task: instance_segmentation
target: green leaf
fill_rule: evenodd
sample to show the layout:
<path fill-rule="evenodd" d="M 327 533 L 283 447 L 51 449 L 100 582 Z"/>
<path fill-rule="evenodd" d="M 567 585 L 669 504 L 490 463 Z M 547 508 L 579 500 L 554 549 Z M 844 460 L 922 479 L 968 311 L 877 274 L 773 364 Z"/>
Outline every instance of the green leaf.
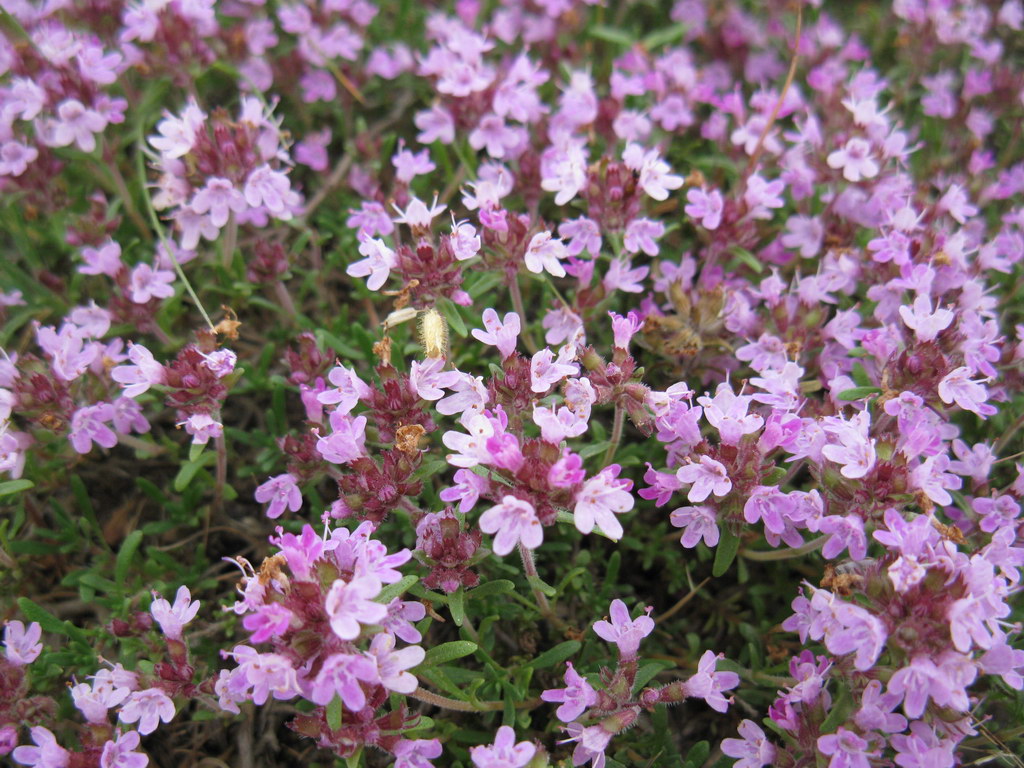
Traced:
<path fill-rule="evenodd" d="M 190 445 L 189 456 L 189 461 L 194 463 L 198 461 L 199 458 L 202 454 L 206 447 L 206 443 L 193 443 Z"/>
<path fill-rule="evenodd" d="M 883 393 L 880 388 L 873 386 L 858 386 L 841 392 L 837 395 L 837 399 L 843 401 L 855 401 L 871 397 Z"/>
<path fill-rule="evenodd" d="M 407 575 L 398 582 L 385 586 L 376 598 L 376 602 L 387 604 L 410 588 L 419 581 L 419 577 L 415 575 Z"/>
<path fill-rule="evenodd" d="M 700 768 L 705 762 L 710 752 L 710 747 L 709 743 L 705 741 L 701 741 L 694 745 L 687 754 L 684 763 L 684 768 Z"/>
<path fill-rule="evenodd" d="M 719 543 L 716 549 L 712 572 L 713 577 L 719 577 L 726 573 L 731 565 L 736 556 L 739 547 L 740 541 L 739 537 L 732 533 L 728 526 L 723 526 Z"/>
<path fill-rule="evenodd" d="M 325 714 L 327 722 L 329 728 L 336 731 L 340 729 L 342 725 L 342 702 L 337 693 L 334 698 L 327 705 Z"/>
<path fill-rule="evenodd" d="M 504 594 L 515 590 L 515 584 L 511 580 L 503 579 L 497 579 L 488 582 L 466 593 L 466 597 L 471 600 L 490 596 Z"/>
<path fill-rule="evenodd" d="M 444 315 L 452 329 L 461 337 L 465 338 L 468 334 L 467 328 L 454 303 L 449 299 L 445 297 L 439 297 L 436 301 L 436 305 L 439 311 Z"/>
<path fill-rule="evenodd" d="M 834 733 L 840 725 L 846 721 L 850 714 L 853 708 L 853 702 L 850 690 L 845 684 L 837 680 L 837 695 L 834 700 L 828 716 L 820 727 L 819 733 L 824 734 Z"/>
<path fill-rule="evenodd" d="M 741 262 L 753 270 L 755 273 L 759 274 L 763 272 L 764 266 L 756 256 L 748 250 L 736 245 L 729 249 L 737 258 Z"/>
<path fill-rule="evenodd" d="M 465 618 L 464 599 L 465 595 L 463 587 L 461 585 L 455 592 L 449 595 L 449 609 L 453 620 L 456 626 L 460 627 L 463 625 Z"/>
<path fill-rule="evenodd" d="M 459 640 L 441 644 L 428 650 L 424 660 L 416 669 L 422 669 L 442 665 L 475 653 L 478 647 L 476 643 L 469 641 Z"/>
<path fill-rule="evenodd" d="M 643 47 L 648 51 L 652 51 L 660 47 L 677 41 L 682 38 L 688 28 L 686 24 L 678 23 L 657 30 L 646 36 L 642 41 Z"/>
<path fill-rule="evenodd" d="M 588 30 L 590 36 L 604 41 L 628 47 L 634 46 L 635 38 L 619 28 L 603 25 L 595 25 Z"/>
<path fill-rule="evenodd" d="M 579 651 L 581 644 L 579 641 L 571 640 L 563 642 L 544 652 L 529 662 L 526 666 L 531 668 L 538 669 L 554 666 L 572 657 Z"/>
<path fill-rule="evenodd" d="M 122 544 L 115 561 L 115 580 L 117 584 L 123 588 L 125 584 L 126 577 L 133 558 L 139 547 L 143 538 L 143 533 L 139 530 L 135 530 L 128 534 Z"/>
<path fill-rule="evenodd" d="M 12 480 L 0 483 L 0 497 L 11 495 L 34 487 L 34 483 L 26 479 L 20 479 L 16 480 Z"/>
<path fill-rule="evenodd" d="M 675 667 L 676 663 L 665 660 L 658 660 L 644 663 L 638 670 L 633 686 L 634 693 L 638 692 L 662 671 Z"/>
<path fill-rule="evenodd" d="M 866 371 L 861 363 L 857 362 L 852 366 L 851 373 L 851 377 L 859 387 L 866 387 L 871 385 L 871 380 Z"/>
<path fill-rule="evenodd" d="M 44 631 L 68 636 L 68 632 L 65 623 L 54 616 L 36 603 L 27 598 L 22 597 L 17 599 L 19 607 L 29 622 L 38 622 Z"/>

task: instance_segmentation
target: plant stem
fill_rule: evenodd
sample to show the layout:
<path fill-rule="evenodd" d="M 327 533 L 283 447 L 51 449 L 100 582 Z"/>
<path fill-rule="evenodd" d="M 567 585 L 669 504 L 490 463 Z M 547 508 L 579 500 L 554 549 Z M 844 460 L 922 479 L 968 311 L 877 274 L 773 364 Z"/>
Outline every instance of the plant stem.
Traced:
<path fill-rule="evenodd" d="M 699 591 L 704 586 L 711 580 L 711 577 L 707 577 L 674 605 L 664 613 L 656 617 L 655 622 L 660 623 L 670 618 L 674 615 L 693 599 Z"/>
<path fill-rule="evenodd" d="M 225 438 L 223 432 L 214 438 L 214 442 L 216 453 L 215 484 L 214 499 L 212 506 L 208 509 L 204 525 L 204 549 L 207 545 L 212 513 L 216 511 L 219 515 L 223 507 L 224 488 L 226 484 L 227 468 L 227 455 Z"/>
<path fill-rule="evenodd" d="M 288 290 L 283 281 L 279 280 L 274 283 L 274 291 L 277 299 L 282 308 L 293 322 L 297 319 L 297 310 Z"/>
<path fill-rule="evenodd" d="M 614 416 L 612 433 L 609 445 L 603 460 L 603 464 L 606 468 L 612 462 L 622 437 L 625 417 L 625 410 L 618 404 L 616 404 Z"/>
<path fill-rule="evenodd" d="M 231 213 L 227 225 L 227 230 L 226 237 L 222 242 L 222 265 L 226 271 L 230 272 L 233 262 L 234 253 L 237 243 L 238 227 L 238 223 L 234 213 Z"/>
<path fill-rule="evenodd" d="M 538 608 L 543 616 L 559 630 L 564 630 L 567 626 L 552 610 L 546 595 L 535 586 L 540 579 L 531 550 L 527 548 L 520 542 L 518 546 L 525 572 Z"/>
<path fill-rule="evenodd" d="M 420 686 L 412 693 L 407 696 L 440 708 L 464 712 L 477 712 L 502 711 L 505 707 L 505 701 L 486 701 L 475 704 L 445 697 L 427 690 Z M 538 707 L 542 702 L 538 697 L 517 702 L 514 706 L 518 709 L 532 709 Z"/>
<path fill-rule="evenodd" d="M 509 287 L 514 309 L 519 316 L 522 328 L 521 337 L 531 356 L 539 350 L 528 328 L 523 299 L 518 280 L 518 275 L 515 275 L 511 281 Z"/>
<path fill-rule="evenodd" d="M 738 554 L 748 560 L 766 562 L 796 558 L 820 549 L 830 537 L 822 536 L 796 548 L 763 551 L 740 549 Z"/>

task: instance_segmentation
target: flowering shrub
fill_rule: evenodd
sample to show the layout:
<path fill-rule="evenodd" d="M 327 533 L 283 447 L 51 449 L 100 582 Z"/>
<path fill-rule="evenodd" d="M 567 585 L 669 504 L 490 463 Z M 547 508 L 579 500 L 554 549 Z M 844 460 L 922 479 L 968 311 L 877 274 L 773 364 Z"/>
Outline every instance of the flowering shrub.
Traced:
<path fill-rule="evenodd" d="M 439 7 L 354 0 L 36 3 L 6 2 L 0 25 L 0 219 L 8 253 L 0 265 L 0 549 L 4 653 L 0 660 L 0 756 L 34 768 L 135 768 L 207 764 L 515 768 L 558 766 L 905 768 L 1024 764 L 1024 650 L 1020 649 L 1024 406 L 1024 144 L 1024 4 L 1019 0 L 898 0 L 890 4 L 678 0 L 670 6 L 595 0 L 462 0 Z"/>

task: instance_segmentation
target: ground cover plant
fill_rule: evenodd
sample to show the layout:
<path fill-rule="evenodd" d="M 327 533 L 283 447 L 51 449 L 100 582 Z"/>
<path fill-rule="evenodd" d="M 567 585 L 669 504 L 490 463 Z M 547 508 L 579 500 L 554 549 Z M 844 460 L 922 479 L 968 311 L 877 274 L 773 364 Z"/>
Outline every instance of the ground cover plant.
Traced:
<path fill-rule="evenodd" d="M 956 765 L 1024 766 L 1024 655 L 1020 639 L 1024 474 L 1024 284 L 1024 4 L 1019 0 L 897 0 L 891 3 L 704 2 L 261 0 L 10 1 L 0 14 L 0 506 L 0 756 L 10 764 L 50 768 L 177 766 L 621 767 L 939 768 Z"/>

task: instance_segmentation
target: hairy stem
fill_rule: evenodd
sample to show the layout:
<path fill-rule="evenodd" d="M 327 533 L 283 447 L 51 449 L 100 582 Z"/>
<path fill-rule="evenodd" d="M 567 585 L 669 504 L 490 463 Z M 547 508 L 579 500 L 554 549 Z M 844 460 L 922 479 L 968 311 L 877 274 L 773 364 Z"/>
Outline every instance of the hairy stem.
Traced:
<path fill-rule="evenodd" d="M 505 701 L 486 701 L 475 704 L 445 697 L 427 690 L 420 686 L 412 693 L 407 696 L 440 708 L 456 711 L 467 712 L 477 712 L 502 711 L 505 707 Z M 543 702 L 538 698 L 533 698 L 514 703 L 517 709 L 534 709 Z"/>
<path fill-rule="evenodd" d="M 830 537 L 822 536 L 799 547 L 776 550 L 761 551 L 744 549 L 739 549 L 739 555 L 749 560 L 765 562 L 770 561 L 776 561 L 797 558 L 820 549 Z"/>
<path fill-rule="evenodd" d="M 520 318 L 522 330 L 521 337 L 531 356 L 539 350 L 528 328 L 523 299 L 518 279 L 518 275 L 514 275 L 509 285 L 513 306 Z"/>
<path fill-rule="evenodd" d="M 538 608 L 543 616 L 559 630 L 564 630 L 567 626 L 564 621 L 555 614 L 552 609 L 546 595 L 535 585 L 540 579 L 534 560 L 532 552 L 520 542 L 518 546 L 525 572 Z"/>
<path fill-rule="evenodd" d="M 613 427 L 609 445 L 603 460 L 603 466 L 607 467 L 613 460 L 622 437 L 625 418 L 625 410 L 618 404 L 616 404 L 613 422 Z"/>

